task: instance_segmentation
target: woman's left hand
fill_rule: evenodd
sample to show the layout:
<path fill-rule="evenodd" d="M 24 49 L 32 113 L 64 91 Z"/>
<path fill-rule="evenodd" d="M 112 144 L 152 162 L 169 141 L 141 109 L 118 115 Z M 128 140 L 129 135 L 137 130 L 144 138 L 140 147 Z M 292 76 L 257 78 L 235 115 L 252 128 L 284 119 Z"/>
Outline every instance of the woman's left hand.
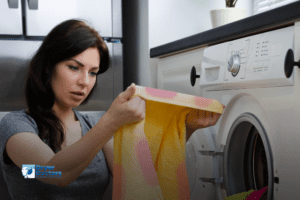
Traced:
<path fill-rule="evenodd" d="M 187 129 L 198 130 L 196 129 L 204 128 L 212 126 L 214 126 L 217 122 L 221 115 L 221 114 L 210 112 L 199 110 L 192 110 L 191 112 L 187 114 L 186 119 L 186 125 Z M 226 106 L 222 104 L 223 110 L 225 107 Z"/>

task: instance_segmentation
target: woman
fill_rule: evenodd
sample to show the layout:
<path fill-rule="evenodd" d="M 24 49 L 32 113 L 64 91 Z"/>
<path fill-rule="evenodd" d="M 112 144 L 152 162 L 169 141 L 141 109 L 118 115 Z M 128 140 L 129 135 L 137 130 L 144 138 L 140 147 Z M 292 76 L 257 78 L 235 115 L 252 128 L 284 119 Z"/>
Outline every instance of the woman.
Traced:
<path fill-rule="evenodd" d="M 6 181 L 11 195 L 13 199 L 101 199 L 109 183 L 109 174 L 113 175 L 113 141 L 112 136 L 121 126 L 144 119 L 145 113 L 145 101 L 139 97 L 128 100 L 136 92 L 134 83 L 116 98 L 109 109 L 98 122 L 72 109 L 86 102 L 93 91 L 97 81 L 97 75 L 107 71 L 109 64 L 109 56 L 107 47 L 102 39 L 95 30 L 81 21 L 75 20 L 68 20 L 55 27 L 45 38 L 41 46 L 31 61 L 25 90 L 27 109 L 10 113 L 3 118 L 0 124 L 0 133 L 1 137 L 0 148 L 0 159 Z M 214 125 L 221 115 L 216 114 L 209 116 L 199 116 L 194 112 L 187 116 L 187 140 L 195 129 Z M 52 167 L 49 173 L 60 172 L 61 178 L 45 178 L 25 179 L 20 172 L 23 164 L 35 164 L 36 173 L 41 166 Z"/>

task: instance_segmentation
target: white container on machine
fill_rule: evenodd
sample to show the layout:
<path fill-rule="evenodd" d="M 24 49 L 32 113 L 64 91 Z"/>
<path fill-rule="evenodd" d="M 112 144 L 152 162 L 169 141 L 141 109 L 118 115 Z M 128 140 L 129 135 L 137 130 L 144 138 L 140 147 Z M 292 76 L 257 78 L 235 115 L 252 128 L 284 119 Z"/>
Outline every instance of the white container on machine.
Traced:
<path fill-rule="evenodd" d="M 212 28 L 214 28 L 236 21 L 240 20 L 246 17 L 247 13 L 247 10 L 242 8 L 222 8 L 224 9 L 219 9 L 211 10 L 210 13 L 212 25 Z"/>

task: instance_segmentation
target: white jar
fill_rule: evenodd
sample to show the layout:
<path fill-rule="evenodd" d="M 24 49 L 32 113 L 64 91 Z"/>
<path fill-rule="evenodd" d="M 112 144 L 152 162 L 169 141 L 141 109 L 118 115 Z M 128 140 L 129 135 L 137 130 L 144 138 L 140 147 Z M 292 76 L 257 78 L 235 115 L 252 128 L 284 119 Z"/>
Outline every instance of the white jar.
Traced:
<path fill-rule="evenodd" d="M 229 8 L 218 9 L 212 10 L 210 12 L 211 20 L 212 24 L 212 28 L 215 28 L 226 24 L 240 20 L 246 17 L 247 13 L 247 10 L 242 8 L 231 8 L 231 7 Z"/>

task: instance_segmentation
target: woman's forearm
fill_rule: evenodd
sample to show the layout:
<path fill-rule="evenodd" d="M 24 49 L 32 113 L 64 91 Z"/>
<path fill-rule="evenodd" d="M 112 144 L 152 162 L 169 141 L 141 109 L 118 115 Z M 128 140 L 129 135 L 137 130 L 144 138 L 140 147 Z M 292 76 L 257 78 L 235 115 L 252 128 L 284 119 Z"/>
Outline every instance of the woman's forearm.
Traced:
<path fill-rule="evenodd" d="M 111 125 L 111 121 L 106 113 L 94 127 L 87 132 L 82 138 L 75 143 L 62 150 L 53 156 L 51 160 L 46 164 L 55 167 L 55 171 L 61 171 L 62 174 L 59 186 L 63 187 L 67 185 L 76 179 L 86 168 L 89 165 L 96 155 L 102 148 L 111 138 L 116 131 L 117 131 L 115 127 Z"/>

